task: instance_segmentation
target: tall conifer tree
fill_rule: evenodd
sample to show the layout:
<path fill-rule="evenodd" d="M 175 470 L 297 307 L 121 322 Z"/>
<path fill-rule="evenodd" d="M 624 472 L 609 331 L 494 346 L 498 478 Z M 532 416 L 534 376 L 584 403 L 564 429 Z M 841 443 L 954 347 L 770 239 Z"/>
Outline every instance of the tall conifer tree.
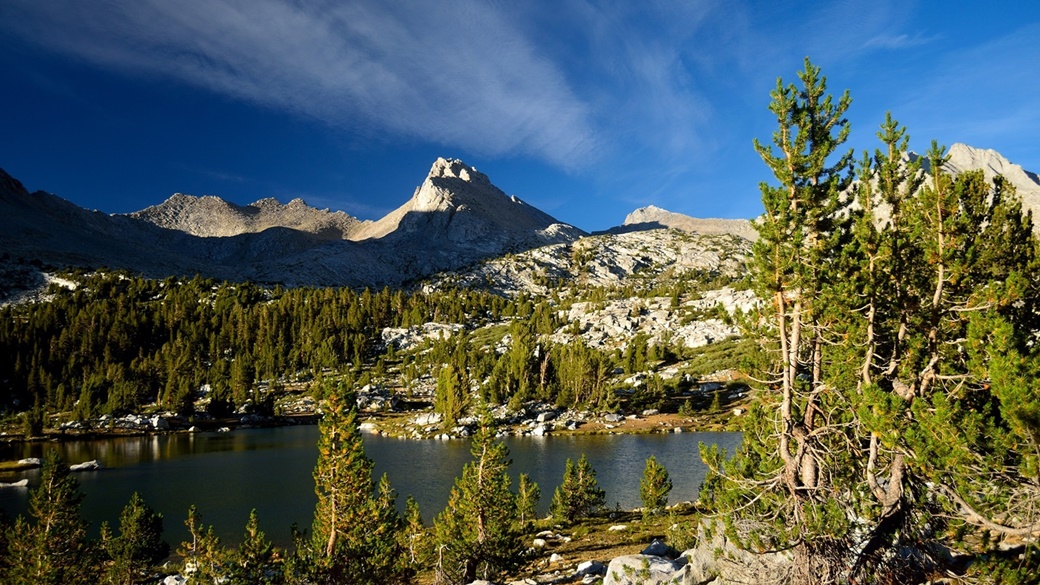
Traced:
<path fill-rule="evenodd" d="M 643 505 L 643 516 L 647 517 L 662 512 L 668 504 L 668 496 L 672 489 L 673 485 L 666 468 L 657 461 L 655 456 L 651 455 L 647 460 L 640 486 L 640 494 Z"/>
<path fill-rule="evenodd" d="M 447 507 L 436 519 L 434 525 L 434 549 L 432 553 L 437 584 L 464 585 L 478 579 L 492 580 L 518 565 L 523 550 L 518 527 L 516 497 L 510 490 L 508 468 L 511 463 L 507 447 L 495 438 L 493 420 L 487 406 L 482 404 L 480 426 L 473 438 L 471 449 L 473 460 L 466 464 L 450 493 Z"/>
<path fill-rule="evenodd" d="M 318 459 L 314 472 L 315 488 L 318 498 L 312 530 L 311 549 L 302 553 L 309 557 L 297 566 L 314 572 L 310 577 L 318 583 L 393 583 L 407 580 L 407 576 L 396 570 L 395 565 L 403 556 L 399 550 L 398 532 L 401 520 L 394 507 L 394 495 L 384 477 L 377 488 L 372 479 L 373 462 L 365 455 L 362 437 L 358 427 L 355 400 L 351 392 L 340 386 L 327 392 L 318 445 Z"/>
<path fill-rule="evenodd" d="M 112 562 L 107 568 L 108 582 L 131 585 L 139 580 L 153 564 L 165 558 L 170 553 L 170 545 L 163 540 L 163 516 L 148 506 L 138 492 L 134 492 L 130 500 L 121 513 L 119 521 L 119 535 L 113 534 L 106 524 L 102 526 L 102 545 Z"/>
<path fill-rule="evenodd" d="M 87 538 L 87 523 L 81 518 L 80 509 L 83 497 L 79 490 L 78 482 L 71 476 L 69 467 L 54 450 L 50 450 L 45 457 L 40 477 L 40 485 L 30 494 L 29 511 L 31 522 L 19 517 L 13 525 L 8 535 L 8 554 L 4 562 L 2 582 L 14 585 L 56 585 L 96 583 L 99 576 L 97 545 Z"/>
<path fill-rule="evenodd" d="M 951 176 L 945 170 L 945 150 L 934 143 L 926 158 L 929 176 L 923 181 L 919 163 L 907 154 L 906 131 L 888 116 L 878 133 L 884 148 L 863 157 L 858 188 L 850 190 L 844 173 L 850 158 L 835 151 L 849 131 L 843 117 L 848 95 L 834 103 L 818 70 L 807 59 L 801 88 L 778 84 L 771 107 L 779 122 L 772 149 L 755 144 L 781 185 L 761 187 L 766 213 L 758 223 L 760 238 L 755 246 L 754 273 L 759 293 L 768 301 L 762 334 L 776 352 L 774 376 L 746 419 L 745 440 L 737 457 L 724 463 L 716 449 L 701 451 L 710 468 L 726 472 L 708 477 L 702 499 L 715 503 L 729 535 L 749 549 L 794 549 L 794 583 L 919 582 L 945 567 L 937 546 L 954 546 L 973 528 L 1005 539 L 1040 536 L 1040 483 L 1037 472 L 1040 353 L 1034 340 L 1040 300 L 1037 253 L 1030 222 L 1004 179 L 987 182 L 980 171 Z M 1037 554 L 1030 554 L 1022 566 L 1002 573 L 1012 583 L 1038 566 Z M 988 552 L 985 537 L 969 541 L 968 551 Z"/>

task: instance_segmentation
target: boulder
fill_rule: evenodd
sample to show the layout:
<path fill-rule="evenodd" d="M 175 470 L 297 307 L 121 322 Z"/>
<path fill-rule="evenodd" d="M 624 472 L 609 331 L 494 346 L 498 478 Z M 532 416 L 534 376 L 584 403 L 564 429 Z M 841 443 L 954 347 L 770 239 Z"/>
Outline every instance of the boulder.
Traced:
<path fill-rule="evenodd" d="M 587 561 L 580 563 L 577 567 L 575 576 L 583 577 L 593 575 L 605 575 L 608 567 L 601 562 L 593 560 L 591 561 Z"/>
<path fill-rule="evenodd" d="M 5 488 L 19 488 L 19 487 L 23 488 L 28 486 L 28 479 L 23 479 L 18 481 L 9 483 L 0 482 L 0 489 Z"/>
<path fill-rule="evenodd" d="M 678 556 L 678 551 L 659 540 L 655 539 L 652 543 L 642 550 L 640 554 L 645 555 L 675 558 Z"/>
<path fill-rule="evenodd" d="M 21 467 L 38 467 L 42 466 L 42 462 L 40 458 L 26 458 L 18 461 L 18 465 Z"/>
<path fill-rule="evenodd" d="M 549 411 L 547 412 L 543 412 L 538 414 L 536 418 L 536 422 L 542 423 L 554 420 L 557 416 L 555 412 Z"/>
<path fill-rule="evenodd" d="M 708 531 L 704 523 L 698 529 L 697 546 L 683 552 L 683 558 L 688 560 L 687 568 L 692 578 L 701 579 L 693 583 L 713 583 L 717 585 L 733 585 L 741 583 L 759 583 L 766 585 L 785 583 L 790 582 L 793 565 L 792 555 L 786 552 L 757 553 L 741 549 L 723 535 L 721 530 Z"/>
<path fill-rule="evenodd" d="M 154 429 L 162 431 L 170 430 L 170 426 L 168 421 L 164 417 L 156 416 L 151 419 L 151 424 Z"/>
<path fill-rule="evenodd" d="M 674 561 L 662 557 L 646 555 L 626 555 L 614 558 L 607 567 L 603 585 L 700 585 L 711 581 L 696 581 L 691 578 L 690 571 L 685 557 Z"/>
<path fill-rule="evenodd" d="M 102 466 L 98 460 L 92 460 L 76 464 L 70 465 L 70 471 L 76 472 L 85 471 L 93 471 L 97 470 L 102 469 Z"/>

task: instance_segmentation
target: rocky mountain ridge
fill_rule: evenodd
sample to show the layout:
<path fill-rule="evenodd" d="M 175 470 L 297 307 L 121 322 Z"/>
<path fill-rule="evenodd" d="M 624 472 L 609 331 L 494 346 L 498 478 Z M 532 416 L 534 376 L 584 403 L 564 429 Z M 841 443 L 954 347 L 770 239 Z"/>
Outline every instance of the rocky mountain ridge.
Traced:
<path fill-rule="evenodd" d="M 703 219 L 669 211 L 656 206 L 650 205 L 635 210 L 627 215 L 622 226 L 610 229 L 610 233 L 624 233 L 651 229 L 670 228 L 692 233 L 707 234 L 731 234 L 752 241 L 756 240 L 758 235 L 752 224 L 751 220 L 743 219 L 725 219 L 709 218 Z"/>
<path fill-rule="evenodd" d="M 457 269 L 489 257 L 549 244 L 573 241 L 585 233 L 497 190 L 486 176 L 457 160 L 437 159 L 428 177 L 405 205 L 377 222 L 362 222 L 342 212 L 312 209 L 299 199 L 284 205 L 270 198 L 247 206 L 238 206 L 214 197 L 174 196 L 162 204 L 128 215 L 111 215 L 83 209 L 59 197 L 40 191 L 29 193 L 20 182 L 0 170 L 0 244 L 9 259 L 20 259 L 61 267 L 67 266 L 124 268 L 153 277 L 197 273 L 225 280 L 321 286 L 370 286 L 399 285 L 441 271 Z"/>
<path fill-rule="evenodd" d="M 208 195 L 199 197 L 177 193 L 162 203 L 128 215 L 133 218 L 143 220 L 163 228 L 180 231 L 197 237 L 228 237 L 248 233 L 259 233 L 271 228 L 282 227 L 312 234 L 319 238 L 328 240 L 353 239 L 349 236 L 371 222 L 362 221 L 341 211 L 320 210 L 309 206 L 301 199 L 297 198 L 284 205 L 273 198 L 262 199 L 245 206 L 240 206 L 218 197 Z"/>
<path fill-rule="evenodd" d="M 1040 186 L 1040 177 L 1035 173 L 1026 170 L 1021 166 L 1011 162 L 995 150 L 975 148 L 965 144 L 957 143 L 951 146 L 947 152 L 949 159 L 944 168 L 954 175 L 969 170 L 982 170 L 986 179 L 991 180 L 999 174 L 1015 187 L 1016 192 L 1022 203 L 1023 210 L 1031 211 L 1034 218 L 1034 233 L 1040 233 Z"/>
<path fill-rule="evenodd" d="M 315 209 L 298 199 L 283 204 L 268 198 L 242 207 L 212 196 L 175 195 L 163 203 L 132 214 L 114 215 L 83 209 L 59 197 L 40 191 L 31 193 L 18 181 L 0 170 L 0 245 L 7 259 L 61 266 L 125 268 L 152 277 L 197 273 L 225 280 L 321 286 L 397 286 L 447 272 L 454 273 L 436 279 L 492 283 L 491 288 L 505 292 L 546 290 L 552 280 L 579 276 L 586 283 L 604 285 L 650 266 L 674 263 L 711 267 L 713 260 L 668 232 L 731 237 L 736 253 L 757 236 L 750 220 L 698 219 L 649 206 L 631 212 L 623 225 L 588 240 L 583 231 L 563 223 L 495 187 L 486 175 L 456 159 L 437 159 L 423 183 L 404 204 L 378 221 L 362 221 L 343 212 Z M 1015 188 L 1025 208 L 1040 218 L 1040 179 L 995 152 L 954 143 L 949 152 L 948 171 L 982 169 L 988 178 L 1002 173 Z M 602 249 L 588 258 L 590 249 Z"/>
<path fill-rule="evenodd" d="M 627 284 L 652 287 L 694 272 L 734 278 L 742 274 L 751 251 L 751 240 L 730 234 L 701 234 L 672 229 L 654 229 L 629 232 L 591 235 L 570 243 L 549 245 L 519 253 L 487 260 L 462 270 L 440 274 L 432 279 L 433 287 L 457 286 L 486 289 L 510 296 L 524 293 L 534 296 L 544 296 L 561 286 L 577 287 L 585 289 L 623 286 Z"/>

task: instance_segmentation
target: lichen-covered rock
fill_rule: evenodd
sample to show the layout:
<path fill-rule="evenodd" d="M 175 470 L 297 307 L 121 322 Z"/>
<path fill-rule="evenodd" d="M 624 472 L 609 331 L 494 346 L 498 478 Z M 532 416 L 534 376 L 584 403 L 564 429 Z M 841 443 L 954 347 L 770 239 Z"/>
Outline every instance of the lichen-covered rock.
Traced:
<path fill-rule="evenodd" d="M 662 557 L 638 554 L 640 555 L 626 555 L 614 558 L 607 567 L 603 585 L 700 585 L 706 581 L 693 581 L 685 559 L 672 560 Z"/>

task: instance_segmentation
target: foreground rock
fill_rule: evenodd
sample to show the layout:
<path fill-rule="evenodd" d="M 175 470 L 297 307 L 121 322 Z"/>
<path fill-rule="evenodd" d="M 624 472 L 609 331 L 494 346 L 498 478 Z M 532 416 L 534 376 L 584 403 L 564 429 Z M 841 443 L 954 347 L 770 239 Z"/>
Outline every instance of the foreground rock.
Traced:
<path fill-rule="evenodd" d="M 708 531 L 702 523 L 698 531 L 698 545 L 685 551 L 677 558 L 670 558 L 671 550 L 662 543 L 656 541 L 644 550 L 642 554 L 620 556 L 612 560 L 608 566 L 604 580 L 604 585 L 670 584 L 675 585 L 734 585 L 751 583 L 766 585 L 786 583 L 790 581 L 792 569 L 792 557 L 785 553 L 755 553 L 741 549 L 717 531 Z"/>

